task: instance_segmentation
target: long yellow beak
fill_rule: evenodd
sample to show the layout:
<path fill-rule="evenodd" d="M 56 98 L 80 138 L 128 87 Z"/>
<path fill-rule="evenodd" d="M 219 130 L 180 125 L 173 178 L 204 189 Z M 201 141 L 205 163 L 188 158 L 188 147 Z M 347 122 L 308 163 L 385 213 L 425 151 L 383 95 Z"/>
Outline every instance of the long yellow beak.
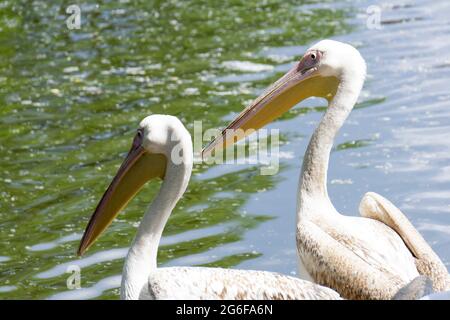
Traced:
<path fill-rule="evenodd" d="M 338 82 L 337 78 L 320 76 L 315 68 L 302 72 L 299 68 L 299 64 L 296 65 L 272 85 L 246 108 L 222 131 L 222 134 L 215 138 L 202 152 L 203 159 L 207 157 L 214 151 L 217 151 L 225 148 L 264 126 L 279 117 L 301 101 L 313 96 L 328 98 L 335 95 Z"/>
<path fill-rule="evenodd" d="M 156 177 L 164 178 L 167 160 L 165 156 L 161 154 L 151 154 L 145 151 L 142 145 L 142 132 L 138 131 L 128 154 L 96 208 L 87 226 L 79 246 L 78 255 L 82 255 L 95 241 L 100 235 L 111 223 L 118 214 L 138 192 L 144 185 L 148 181 Z"/>

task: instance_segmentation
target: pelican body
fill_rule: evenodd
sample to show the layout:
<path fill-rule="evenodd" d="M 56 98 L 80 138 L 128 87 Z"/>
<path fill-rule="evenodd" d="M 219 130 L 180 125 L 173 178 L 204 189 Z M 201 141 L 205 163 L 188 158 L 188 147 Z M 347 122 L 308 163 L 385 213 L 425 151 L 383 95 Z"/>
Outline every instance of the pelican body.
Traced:
<path fill-rule="evenodd" d="M 304 280 L 271 272 L 199 267 L 179 267 L 157 268 L 157 251 L 164 227 L 174 207 L 185 191 L 191 175 L 193 163 L 192 141 L 189 133 L 176 117 L 161 115 L 152 115 L 142 120 L 133 141 L 131 149 L 110 185 L 104 194 L 89 222 L 80 244 L 78 255 L 83 254 L 109 225 L 122 208 L 128 203 L 147 181 L 156 178 L 163 179 L 159 192 L 148 208 L 142 219 L 133 242 L 125 260 L 122 277 L 121 292 L 121 299 L 335 299 L 340 299 L 339 294 L 332 290 Z"/>
<path fill-rule="evenodd" d="M 385 198 L 370 191 L 362 198 L 359 208 L 361 217 L 345 216 L 337 211 L 329 198 L 327 190 L 327 175 L 330 153 L 335 137 L 353 108 L 363 86 L 366 74 L 366 64 L 359 51 L 350 45 L 332 40 L 323 40 L 307 50 L 298 63 L 251 104 L 213 141 L 202 151 L 205 157 L 239 140 L 277 118 L 299 102 L 311 96 L 325 98 L 328 102 L 327 109 L 311 138 L 304 157 L 299 183 L 297 203 L 297 230 L 296 235 L 301 277 L 332 288 L 348 299 L 390 299 L 401 288 L 420 275 L 428 276 L 432 281 L 434 291 L 442 291 L 450 286 L 448 273 L 443 263 L 401 211 Z"/>

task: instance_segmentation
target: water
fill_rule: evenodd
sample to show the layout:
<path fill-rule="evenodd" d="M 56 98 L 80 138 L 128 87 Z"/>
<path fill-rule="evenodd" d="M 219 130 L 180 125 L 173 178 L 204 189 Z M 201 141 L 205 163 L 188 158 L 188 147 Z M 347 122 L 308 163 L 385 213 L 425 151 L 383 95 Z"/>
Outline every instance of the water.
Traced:
<path fill-rule="evenodd" d="M 142 213 L 160 185 L 151 182 L 133 201 L 83 258 L 75 257 L 79 240 L 89 217 L 128 149 L 135 129 L 140 119 L 151 113 L 164 113 L 178 116 L 192 133 L 194 120 L 203 120 L 204 128 L 222 127 L 252 99 L 287 69 L 309 45 L 322 38 L 330 38 L 353 43 L 367 60 L 369 75 L 358 105 L 339 134 L 330 162 L 329 193 L 337 209 L 345 214 L 356 215 L 360 199 L 366 191 L 374 191 L 386 196 L 404 211 L 448 266 L 450 259 L 450 141 L 447 137 L 450 127 L 450 40 L 450 4 L 446 1 L 352 1 L 186 1 L 100 1 L 82 6 L 81 30 L 68 30 L 65 25 L 67 2 L 25 1 L 2 1 L 0 12 L 0 166 L 0 298 L 35 298 L 117 299 L 123 259 Z M 160 266 L 197 265 L 269 270 L 295 275 L 297 271 L 294 236 L 296 191 L 301 160 L 310 135 L 320 119 L 325 101 L 311 98 L 268 127 L 281 129 L 283 142 L 280 173 L 274 176 L 260 176 L 258 166 L 218 166 L 196 165 L 187 193 L 175 210 L 166 228 L 159 255 Z M 367 28 L 366 10 L 371 4 L 381 7 L 381 30 Z M 74 265 L 81 267 L 81 290 L 68 290 L 66 282 Z"/>

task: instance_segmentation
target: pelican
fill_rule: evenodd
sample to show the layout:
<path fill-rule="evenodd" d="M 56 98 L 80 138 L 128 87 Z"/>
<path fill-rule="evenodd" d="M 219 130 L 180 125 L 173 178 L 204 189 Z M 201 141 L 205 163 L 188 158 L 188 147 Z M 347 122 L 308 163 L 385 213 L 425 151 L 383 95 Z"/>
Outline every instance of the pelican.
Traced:
<path fill-rule="evenodd" d="M 159 192 L 147 210 L 138 228 L 137 233 L 126 257 L 122 276 L 121 299 L 275 299 L 340 299 L 339 294 L 332 290 L 313 283 L 296 278 L 270 272 L 199 267 L 177 267 L 157 268 L 157 250 L 164 227 L 174 207 L 185 191 L 190 178 L 193 164 L 193 148 L 190 134 L 176 117 L 163 115 L 151 115 L 142 120 L 133 141 L 130 151 L 99 203 L 88 224 L 79 246 L 78 254 L 82 255 L 108 226 L 119 212 L 134 196 L 146 182 L 154 178 L 163 179 Z"/>
<path fill-rule="evenodd" d="M 312 96 L 326 98 L 328 107 L 311 138 L 304 157 L 298 188 L 296 237 L 301 277 L 332 288 L 348 299 L 391 299 L 399 289 L 420 275 L 428 276 L 432 281 L 434 291 L 442 291 L 450 286 L 449 274 L 443 263 L 402 212 L 384 197 L 372 192 L 366 193 L 362 199 L 359 207 L 360 217 L 342 215 L 334 207 L 327 193 L 327 175 L 330 153 L 335 137 L 356 103 L 366 77 L 366 64 L 358 50 L 351 45 L 331 40 L 322 40 L 307 50 L 300 60 L 290 70 L 240 113 L 234 121 L 203 150 L 203 157 L 207 157 L 271 122 L 301 101 Z"/>

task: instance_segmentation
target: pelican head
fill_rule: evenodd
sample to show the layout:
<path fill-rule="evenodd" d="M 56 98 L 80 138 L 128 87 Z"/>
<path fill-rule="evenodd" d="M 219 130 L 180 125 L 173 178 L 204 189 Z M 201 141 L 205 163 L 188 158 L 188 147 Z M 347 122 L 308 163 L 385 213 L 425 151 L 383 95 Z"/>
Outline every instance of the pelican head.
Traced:
<path fill-rule="evenodd" d="M 304 59 L 304 63 L 312 63 L 317 75 L 322 77 L 333 76 L 341 80 L 350 77 L 354 77 L 363 82 L 366 74 L 366 65 L 364 60 L 358 50 L 351 45 L 337 41 L 331 40 L 322 40 L 307 50 L 300 62 Z"/>
<path fill-rule="evenodd" d="M 331 40 L 322 40 L 308 49 L 299 61 L 283 76 L 267 89 L 245 109 L 238 116 L 222 133 L 203 150 L 203 157 L 207 156 L 214 150 L 219 150 L 233 143 L 274 120 L 280 116 L 298 103 L 310 97 L 319 97 L 327 99 L 329 102 L 337 95 L 340 84 L 346 83 L 345 92 L 357 97 L 363 85 L 366 73 L 366 64 L 359 51 L 349 44 Z"/>
<path fill-rule="evenodd" d="M 186 144 L 184 139 L 191 139 L 188 132 L 180 121 L 175 117 L 164 115 L 151 115 L 142 120 L 136 133 L 130 150 L 129 152 L 99 203 L 88 224 L 79 246 L 78 255 L 82 255 L 109 225 L 116 216 L 148 181 L 157 178 L 164 179 L 168 163 L 168 159 L 173 159 L 173 148 L 181 142 Z M 185 152 L 184 157 L 191 157 L 189 152 Z M 186 145 L 190 145 L 190 140 Z"/>

